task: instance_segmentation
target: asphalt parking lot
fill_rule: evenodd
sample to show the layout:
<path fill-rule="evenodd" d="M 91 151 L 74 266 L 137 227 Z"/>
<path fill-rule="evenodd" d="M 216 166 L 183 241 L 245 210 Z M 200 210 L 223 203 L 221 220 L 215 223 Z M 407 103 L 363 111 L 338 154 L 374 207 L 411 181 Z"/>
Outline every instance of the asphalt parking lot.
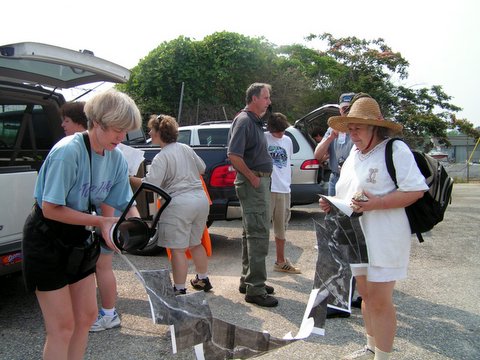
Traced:
<path fill-rule="evenodd" d="M 480 352 L 480 313 L 479 296 L 480 272 L 478 261 L 480 247 L 478 226 L 480 218 L 480 184 L 455 184 L 453 200 L 447 211 L 445 219 L 420 245 L 414 238 L 408 279 L 397 284 L 394 296 L 397 307 L 398 330 L 392 359 L 478 359 Z M 316 259 L 313 219 L 321 221 L 323 216 L 316 205 L 293 208 L 286 250 L 288 257 L 303 270 L 301 275 L 289 275 L 272 271 L 276 247 L 272 240 L 268 257 L 269 283 L 275 287 L 280 306 L 266 309 L 245 302 L 242 295 L 237 292 L 240 267 L 240 222 L 215 222 L 210 229 L 213 243 L 213 255 L 210 259 L 210 276 L 214 289 L 206 297 L 214 316 L 242 327 L 259 331 L 268 331 L 272 336 L 281 337 L 290 331 L 294 334 L 298 331 L 313 282 Z M 173 356 L 168 326 L 152 324 L 150 309 L 145 290 L 129 267 L 120 257 L 115 256 L 114 267 L 118 282 L 119 297 L 117 306 L 122 318 L 122 327 L 90 335 L 86 359 L 120 360 L 125 359 L 196 359 L 193 350 L 182 351 Z M 34 295 L 24 291 L 21 277 L 0 278 L 0 359 L 40 359 L 45 335 L 40 311 Z M 362 347 L 364 342 L 362 320 L 358 309 L 353 309 L 352 317 L 343 319 L 327 319 L 325 336 L 312 335 L 308 338 L 262 355 L 260 359 L 339 359 L 345 354 Z M 139 270 L 169 268 L 167 256 L 163 253 L 154 257 L 127 256 Z"/>

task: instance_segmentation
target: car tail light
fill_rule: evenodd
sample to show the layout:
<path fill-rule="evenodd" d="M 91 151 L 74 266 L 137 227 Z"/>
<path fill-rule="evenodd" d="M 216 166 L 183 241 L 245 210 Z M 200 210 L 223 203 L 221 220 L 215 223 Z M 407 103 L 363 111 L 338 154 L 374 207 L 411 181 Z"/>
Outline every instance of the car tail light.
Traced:
<path fill-rule="evenodd" d="M 236 177 L 236 171 L 232 165 L 223 165 L 217 167 L 214 169 L 210 178 L 210 185 L 213 187 L 227 187 L 234 186 L 234 181 Z"/>
<path fill-rule="evenodd" d="M 306 160 L 301 164 L 300 169 L 303 170 L 318 170 L 319 168 L 319 161 L 315 159 L 308 159 L 310 160 Z"/>

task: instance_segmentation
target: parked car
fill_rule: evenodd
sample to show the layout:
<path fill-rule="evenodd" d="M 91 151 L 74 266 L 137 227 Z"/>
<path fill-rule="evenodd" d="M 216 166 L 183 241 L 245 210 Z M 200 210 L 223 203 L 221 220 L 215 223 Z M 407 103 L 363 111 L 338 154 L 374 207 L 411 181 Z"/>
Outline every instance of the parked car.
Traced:
<path fill-rule="evenodd" d="M 285 134 L 291 138 L 293 144 L 292 167 L 291 202 L 291 206 L 311 204 L 318 201 L 318 194 L 325 194 L 327 189 L 324 182 L 318 183 L 317 178 L 317 174 L 319 170 L 319 162 L 314 158 L 313 154 L 315 147 L 315 143 L 308 133 L 303 133 L 301 129 L 293 125 L 286 129 Z M 183 126 L 179 127 L 179 134 L 178 141 L 193 146 L 197 145 L 210 146 L 227 146 L 228 134 L 232 122 L 220 121 L 212 121 L 195 125 Z"/>
<path fill-rule="evenodd" d="M 316 147 L 316 142 L 311 136 L 311 134 L 316 133 L 324 134 L 328 128 L 328 119 L 331 117 L 340 115 L 339 106 L 336 104 L 327 104 L 317 108 L 295 121 L 294 127 L 303 133 L 308 140 Z M 326 164 L 321 164 L 319 178 L 319 182 L 323 182 L 326 186 L 325 191 L 328 192 L 328 182 L 331 171 L 328 165 L 328 160 Z"/>
<path fill-rule="evenodd" d="M 0 46 L 0 197 L 1 201 L 0 214 L 0 276 L 20 271 L 22 258 L 21 247 L 23 224 L 32 207 L 34 186 L 38 171 L 52 146 L 64 136 L 59 109 L 66 99 L 58 90 L 94 82 L 124 82 L 128 80 L 130 72 L 121 66 L 99 58 L 95 57 L 91 51 L 75 51 L 45 44 L 27 42 Z"/>

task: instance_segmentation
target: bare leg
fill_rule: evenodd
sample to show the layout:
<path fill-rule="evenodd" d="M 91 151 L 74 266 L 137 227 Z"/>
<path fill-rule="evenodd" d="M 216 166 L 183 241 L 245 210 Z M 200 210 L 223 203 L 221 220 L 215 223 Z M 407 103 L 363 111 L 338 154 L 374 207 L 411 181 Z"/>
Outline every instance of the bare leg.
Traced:
<path fill-rule="evenodd" d="M 188 264 L 187 259 L 185 255 L 185 249 L 171 249 L 172 259 L 171 258 L 172 272 L 173 280 L 175 284 L 184 284 L 186 281 L 188 269 Z"/>
<path fill-rule="evenodd" d="M 388 353 L 392 351 L 397 324 L 396 319 L 396 312 L 393 303 L 393 290 L 395 285 L 395 281 L 390 282 L 367 282 L 367 286 L 368 298 L 367 303 L 370 320 L 374 333 L 376 347 L 381 350 Z"/>
<path fill-rule="evenodd" d="M 369 308 L 366 299 L 368 300 L 367 281 L 365 276 L 355 276 L 356 284 L 358 292 L 362 298 L 362 302 L 361 309 L 363 317 L 365 329 L 367 334 L 374 337 L 375 336 L 373 327 L 370 320 Z"/>
<path fill-rule="evenodd" d="M 275 236 L 276 251 L 276 255 L 277 263 L 284 263 L 285 261 L 285 255 L 284 253 L 286 240 L 284 239 L 280 239 L 276 237 Z"/>
<path fill-rule="evenodd" d="M 203 245 L 199 243 L 199 245 L 191 247 L 189 249 L 192 256 L 192 259 L 195 265 L 196 271 L 198 273 L 202 274 L 206 274 L 208 270 L 208 261 L 205 249 Z"/>
<path fill-rule="evenodd" d="M 41 309 L 45 324 L 46 332 L 46 339 L 43 352 L 43 360 L 58 359 L 60 360 L 68 358 L 68 351 L 69 345 L 74 329 L 74 320 L 70 295 L 68 285 L 60 289 L 51 291 L 36 291 L 36 295 Z"/>
<path fill-rule="evenodd" d="M 95 279 L 93 273 L 86 278 L 74 284 L 70 285 L 70 290 L 72 301 L 73 312 L 75 321 L 75 326 L 68 353 L 68 360 L 82 360 L 87 346 L 89 330 L 97 317 L 98 311 L 95 287 Z"/>
<path fill-rule="evenodd" d="M 52 291 L 36 291 L 36 295 L 43 315 L 47 334 L 43 355 L 44 360 L 57 359 L 66 359 L 73 360 L 82 359 L 85 351 L 88 339 L 88 333 L 91 325 L 95 320 L 97 313 L 94 276 L 92 275 L 74 284 Z"/>
<path fill-rule="evenodd" d="M 113 253 L 104 253 L 106 254 L 101 254 L 97 262 L 96 269 L 96 280 L 100 295 L 102 307 L 106 309 L 112 309 L 115 307 L 117 296 L 117 285 L 115 276 L 113 270 L 112 263 L 113 257 Z"/>

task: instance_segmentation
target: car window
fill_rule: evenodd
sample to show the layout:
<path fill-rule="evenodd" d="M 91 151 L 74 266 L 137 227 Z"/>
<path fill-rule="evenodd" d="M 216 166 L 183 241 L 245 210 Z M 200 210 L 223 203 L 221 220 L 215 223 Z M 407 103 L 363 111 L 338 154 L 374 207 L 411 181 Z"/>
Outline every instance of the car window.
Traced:
<path fill-rule="evenodd" d="M 41 106 L 35 105 L 31 111 L 30 106 L 24 105 L 2 105 L 0 111 L 0 147 L 13 149 L 21 133 L 23 133 L 21 140 L 21 149 L 49 149 L 52 145 L 52 137 L 49 135 L 46 116 Z M 32 142 L 31 136 L 31 129 L 35 135 L 35 138 Z M 33 129 L 29 128 L 33 125 Z"/>
<path fill-rule="evenodd" d="M 8 104 L 4 103 L 0 105 L 0 164 L 3 166 L 26 165 L 30 165 L 37 169 L 48 152 L 51 148 L 60 138 L 64 136 L 63 130 L 60 125 L 61 121 L 57 107 L 45 107 L 41 105 L 21 104 L 17 103 L 13 104 Z"/>
<path fill-rule="evenodd" d="M 226 146 L 228 137 L 229 128 L 203 128 L 198 130 L 198 133 L 200 145 L 222 145 Z"/>
<path fill-rule="evenodd" d="M 285 131 L 285 135 L 287 135 L 292 140 L 293 148 L 293 152 L 294 154 L 298 152 L 300 149 L 300 147 L 297 141 L 293 135 L 288 131 Z"/>
<path fill-rule="evenodd" d="M 20 126 L 21 121 L 19 118 L 19 114 L 22 114 L 26 107 L 26 105 L 2 105 L 0 111 L 0 148 L 13 148 Z"/>
<path fill-rule="evenodd" d="M 182 143 L 188 145 L 190 145 L 191 135 L 191 130 L 179 130 L 179 134 L 178 137 L 177 142 Z"/>
<path fill-rule="evenodd" d="M 144 132 L 143 129 L 138 129 L 130 131 L 129 131 L 126 136 L 124 143 L 131 144 L 142 144 L 146 142 L 146 137 Z"/>

